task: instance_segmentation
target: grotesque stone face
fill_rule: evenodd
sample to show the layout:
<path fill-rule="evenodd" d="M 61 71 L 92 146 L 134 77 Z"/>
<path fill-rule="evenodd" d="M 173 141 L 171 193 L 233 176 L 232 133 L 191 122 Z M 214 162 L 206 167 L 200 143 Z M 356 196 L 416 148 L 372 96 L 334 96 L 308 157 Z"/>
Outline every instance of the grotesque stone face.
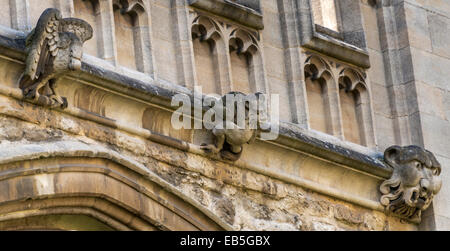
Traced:
<path fill-rule="evenodd" d="M 417 223 L 421 221 L 421 213 L 429 207 L 434 197 L 441 189 L 442 182 L 439 176 L 442 168 L 432 153 L 418 146 L 413 146 L 403 147 L 395 146 L 386 150 L 385 155 L 385 160 L 394 170 L 392 177 L 381 185 L 380 190 L 383 195 L 380 202 L 385 206 L 387 211 L 407 220 Z"/>
<path fill-rule="evenodd" d="M 223 109 L 224 111 L 222 121 L 218 123 L 212 131 L 212 132 L 215 137 L 215 144 L 204 144 L 200 147 L 207 152 L 213 153 L 215 154 L 220 153 L 222 158 L 232 161 L 236 161 L 240 158 L 243 151 L 243 145 L 253 143 L 257 136 L 257 131 L 260 130 L 262 122 L 259 121 L 260 111 L 260 104 L 265 104 L 265 100 L 262 93 L 258 93 L 249 95 L 239 92 L 230 92 L 222 98 Z M 267 128 L 266 124 L 263 128 Z"/>

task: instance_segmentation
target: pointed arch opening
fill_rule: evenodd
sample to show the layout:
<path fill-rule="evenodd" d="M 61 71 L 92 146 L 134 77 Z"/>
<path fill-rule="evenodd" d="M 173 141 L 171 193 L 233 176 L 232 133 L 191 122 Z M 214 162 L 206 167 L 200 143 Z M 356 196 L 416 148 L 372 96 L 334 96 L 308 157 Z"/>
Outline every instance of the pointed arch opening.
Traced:
<path fill-rule="evenodd" d="M 150 48 L 149 27 L 148 18 L 145 5 L 142 0 L 113 0 L 114 25 L 114 29 L 117 46 L 117 63 L 121 66 L 134 70 L 147 73 L 151 72 Z"/>
<path fill-rule="evenodd" d="M 267 89 L 264 74 L 264 70 L 261 52 L 256 38 L 248 32 L 240 29 L 236 29 L 231 32 L 229 43 L 229 53 L 230 57 L 233 91 L 239 91 L 248 94 L 258 92 L 267 92 Z"/>
<path fill-rule="evenodd" d="M 359 92 L 355 91 L 351 91 L 351 83 L 348 77 L 344 77 L 340 79 L 339 90 L 341 110 L 342 114 L 343 126 L 344 132 L 344 136 L 346 140 L 354 143 L 362 145 L 364 136 L 360 126 L 362 122 L 361 114 L 358 111 L 361 104 L 360 101 L 361 100 Z"/>
<path fill-rule="evenodd" d="M 341 71 L 339 79 L 339 93 L 344 135 L 345 140 L 361 145 L 368 146 L 375 146 L 373 129 L 372 112 L 370 102 L 370 95 L 362 75 L 354 70 L 348 68 Z"/>
<path fill-rule="evenodd" d="M 333 94 L 335 92 L 334 81 L 329 65 L 319 57 L 311 56 L 306 61 L 304 72 L 305 75 L 306 93 L 308 104 L 308 120 L 309 128 L 318 131 L 332 135 L 338 136 L 339 134 L 337 118 L 334 113 L 335 113 L 332 105 L 335 98 Z"/>
<path fill-rule="evenodd" d="M 203 16 L 198 16 L 194 21 L 191 28 L 195 63 L 197 84 L 202 87 L 203 93 L 208 94 L 221 94 L 219 64 L 220 56 L 221 58 L 220 48 L 218 48 L 223 42 L 219 26 L 212 20 Z"/>

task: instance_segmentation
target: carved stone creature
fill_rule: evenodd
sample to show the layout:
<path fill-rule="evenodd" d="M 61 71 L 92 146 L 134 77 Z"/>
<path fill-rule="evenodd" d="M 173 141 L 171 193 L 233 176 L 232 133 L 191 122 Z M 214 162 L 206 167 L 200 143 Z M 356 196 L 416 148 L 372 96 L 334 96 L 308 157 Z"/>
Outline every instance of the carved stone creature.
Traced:
<path fill-rule="evenodd" d="M 256 139 L 258 131 L 260 128 L 257 116 L 256 118 L 251 117 L 249 101 L 253 99 L 240 92 L 232 92 L 222 97 L 222 101 L 225 108 L 228 107 L 227 104 L 227 97 L 234 97 L 232 106 L 229 107 L 234 107 L 234 120 L 232 121 L 225 119 L 220 123 L 216 125 L 212 132 L 215 137 L 215 143 L 207 145 L 205 144 L 200 147 L 207 152 L 217 153 L 221 154 L 222 158 L 233 161 L 237 161 L 240 157 L 243 151 L 243 145 L 253 143 Z M 238 104 L 245 104 L 245 127 L 239 127 L 237 122 L 238 118 Z M 260 101 L 261 93 L 251 96 L 256 98 L 256 106 Z M 258 129 L 251 128 L 251 118 L 255 122 Z"/>
<path fill-rule="evenodd" d="M 385 206 L 388 212 L 415 223 L 420 223 L 422 212 L 429 207 L 435 195 L 440 191 L 442 184 L 441 178 L 439 176 L 441 172 L 441 167 L 434 155 L 430 152 L 418 146 L 410 146 L 404 147 L 394 146 L 386 150 L 384 157 L 387 164 L 389 164 L 394 170 L 392 177 L 381 185 L 380 190 L 383 195 L 381 198 L 381 204 Z"/>
<path fill-rule="evenodd" d="M 20 80 L 19 85 L 23 92 L 25 98 L 33 100 L 39 104 L 45 106 L 66 108 L 68 104 L 66 98 L 61 97 L 56 94 L 54 89 L 58 78 L 69 71 L 80 70 L 84 42 L 92 38 L 93 34 L 93 29 L 88 23 L 82 20 L 74 18 L 62 18 L 59 10 L 55 9 L 46 9 L 39 19 L 36 27 L 28 36 L 26 40 L 27 57 L 26 62 L 26 69 Z"/>

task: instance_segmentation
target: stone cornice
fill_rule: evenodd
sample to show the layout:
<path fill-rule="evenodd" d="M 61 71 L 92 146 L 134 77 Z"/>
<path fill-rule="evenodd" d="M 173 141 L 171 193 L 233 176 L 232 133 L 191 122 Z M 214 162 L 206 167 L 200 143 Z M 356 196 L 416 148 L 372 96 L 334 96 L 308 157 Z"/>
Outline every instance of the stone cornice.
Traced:
<path fill-rule="evenodd" d="M 365 172 L 384 178 L 389 178 L 392 173 L 392 169 L 385 165 L 382 154 L 366 154 L 350 148 L 309 135 L 307 131 L 301 128 L 286 124 L 280 128 L 280 136 L 276 142 L 281 144 L 287 146 L 330 160 L 334 162 L 358 169 Z"/>

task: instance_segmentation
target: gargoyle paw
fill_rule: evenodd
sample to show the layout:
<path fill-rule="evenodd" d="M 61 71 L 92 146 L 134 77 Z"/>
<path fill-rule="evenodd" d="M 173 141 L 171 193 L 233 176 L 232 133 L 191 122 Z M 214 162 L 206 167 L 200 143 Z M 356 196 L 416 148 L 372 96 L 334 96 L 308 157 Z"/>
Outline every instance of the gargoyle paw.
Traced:
<path fill-rule="evenodd" d="M 56 104 L 52 105 L 55 107 L 60 107 L 60 108 L 64 109 L 68 107 L 68 103 L 67 98 L 58 96 L 56 95 L 52 95 L 51 97 L 50 95 L 50 99 Z"/>
<path fill-rule="evenodd" d="M 34 100 L 32 99 L 37 99 L 38 97 L 38 95 L 35 89 L 25 89 L 23 92 L 24 97 L 27 99 Z"/>
<path fill-rule="evenodd" d="M 68 103 L 67 98 L 63 97 L 62 96 L 62 100 L 63 102 L 61 106 L 62 109 L 66 109 L 68 107 Z"/>
<path fill-rule="evenodd" d="M 215 146 L 211 144 L 203 144 L 199 147 L 206 152 L 211 153 L 219 153 L 220 151 L 220 149 L 219 149 Z"/>

